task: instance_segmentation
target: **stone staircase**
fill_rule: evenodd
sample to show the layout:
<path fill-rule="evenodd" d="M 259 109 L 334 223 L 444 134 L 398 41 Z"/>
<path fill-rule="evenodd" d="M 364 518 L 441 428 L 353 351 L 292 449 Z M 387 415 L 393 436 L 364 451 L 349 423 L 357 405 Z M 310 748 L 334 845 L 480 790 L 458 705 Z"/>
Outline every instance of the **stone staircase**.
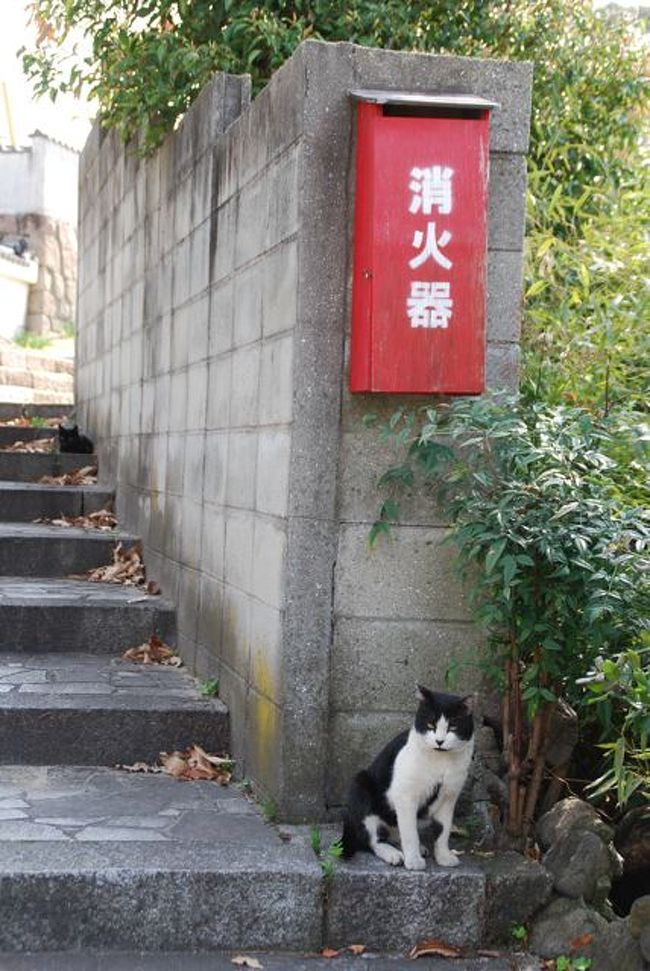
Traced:
<path fill-rule="evenodd" d="M 406 951 L 418 940 L 432 936 L 465 948 L 477 948 L 502 921 L 503 904 L 522 921 L 539 893 L 539 873 L 521 861 L 490 872 L 483 860 L 471 859 L 453 871 L 430 866 L 422 873 L 390 868 L 367 854 L 341 864 L 326 880 L 311 847 L 309 827 L 270 826 L 241 786 L 179 781 L 162 774 L 138 774 L 116 769 L 115 765 L 155 761 L 160 751 L 182 750 L 196 742 L 209 751 L 228 750 L 228 712 L 219 700 L 202 698 L 193 679 L 182 669 L 135 665 L 121 659 L 124 649 L 144 642 L 154 630 L 168 643 L 175 643 L 175 612 L 169 601 L 134 588 L 66 578 L 110 561 L 113 544 L 136 539 L 123 529 L 107 533 L 32 523 L 37 516 L 85 513 L 103 508 L 114 497 L 107 487 L 38 485 L 40 476 L 89 464 L 91 457 L 0 452 L 0 968 L 50 968 L 47 952 L 71 954 L 67 967 L 80 967 L 74 954 L 109 952 L 173 952 L 241 950 L 308 952 L 360 943 L 381 951 Z M 0 447 L 25 437 L 25 428 L 0 427 Z M 337 834 L 336 827 L 323 829 L 324 848 Z M 40 954 L 34 965 L 21 963 L 28 951 Z M 11 406 L 0 405 L 0 422 L 11 415 Z M 33 436 L 52 435 L 52 429 L 32 430 Z M 87 969 L 100 967 L 90 955 Z"/>
<path fill-rule="evenodd" d="M 74 394 L 74 361 L 53 357 L 37 351 L 24 349 L 3 340 L 0 344 L 0 389 L 3 401 L 28 404 L 55 403 L 62 405 L 72 405 Z"/>

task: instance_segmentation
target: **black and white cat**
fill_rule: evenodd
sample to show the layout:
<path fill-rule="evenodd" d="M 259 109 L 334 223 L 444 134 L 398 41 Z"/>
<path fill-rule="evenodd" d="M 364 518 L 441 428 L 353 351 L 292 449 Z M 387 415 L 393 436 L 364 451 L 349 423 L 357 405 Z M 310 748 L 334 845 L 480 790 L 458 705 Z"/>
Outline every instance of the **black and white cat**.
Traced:
<path fill-rule="evenodd" d="M 434 848 L 434 859 L 439 866 L 451 867 L 459 865 L 458 855 L 448 845 L 455 804 L 466 780 L 474 746 L 473 698 L 434 692 L 419 685 L 417 695 L 419 703 L 412 728 L 393 739 L 377 756 L 368 769 L 357 773 L 350 790 L 342 834 L 343 856 L 348 859 L 358 850 L 369 850 L 391 866 L 403 863 L 407 869 L 418 870 L 426 868 L 417 825 L 437 825 Z M 396 826 L 399 834 L 401 851 L 386 841 Z"/>
<path fill-rule="evenodd" d="M 89 454 L 93 453 L 94 448 L 93 443 L 90 438 L 80 433 L 77 425 L 63 424 L 59 424 L 58 428 L 59 442 L 59 450 L 63 453 L 84 453 Z"/>

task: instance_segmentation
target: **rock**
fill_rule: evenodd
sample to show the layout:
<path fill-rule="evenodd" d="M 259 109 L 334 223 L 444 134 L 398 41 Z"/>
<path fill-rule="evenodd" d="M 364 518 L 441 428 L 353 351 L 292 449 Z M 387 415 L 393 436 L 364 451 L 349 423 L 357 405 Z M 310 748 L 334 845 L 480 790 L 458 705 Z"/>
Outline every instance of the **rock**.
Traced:
<path fill-rule="evenodd" d="M 542 957 L 550 958 L 571 952 L 571 943 L 587 934 L 596 936 L 604 931 L 608 925 L 604 918 L 580 901 L 560 897 L 551 901 L 537 917 L 533 924 L 529 940 L 530 951 Z"/>
<path fill-rule="evenodd" d="M 511 930 L 513 925 L 525 923 L 549 901 L 552 891 L 553 877 L 542 865 L 515 852 L 504 852 L 490 860 L 481 859 L 480 864 L 486 875 L 486 902 L 485 927 L 490 941 L 512 943 Z"/>
<path fill-rule="evenodd" d="M 559 802 L 539 819 L 536 828 L 536 834 L 542 848 L 546 850 L 564 834 L 574 831 L 585 831 L 595 833 L 604 843 L 609 843 L 613 837 L 613 830 L 603 822 L 594 809 L 587 803 L 575 798 L 567 798 Z"/>
<path fill-rule="evenodd" d="M 624 861 L 623 875 L 612 888 L 612 901 L 618 913 L 624 915 L 628 913 L 634 901 L 646 895 L 650 895 L 650 807 L 637 807 L 626 814 L 616 828 L 614 844 Z"/>
<path fill-rule="evenodd" d="M 650 928 L 650 895 L 645 895 L 635 900 L 632 905 L 627 920 L 628 927 L 631 933 L 635 937 L 639 937 L 645 928 Z"/>
<path fill-rule="evenodd" d="M 612 873 L 614 865 L 610 850 L 594 832 L 570 831 L 554 842 L 551 848 L 544 856 L 542 862 L 552 875 L 556 891 L 565 896 L 573 898 L 583 897 L 587 901 L 606 899 L 611 883 Z"/>
<path fill-rule="evenodd" d="M 591 943 L 579 952 L 592 959 L 590 971 L 644 971 L 644 962 L 639 944 L 631 935 L 624 921 L 615 921 L 607 926 L 603 931 L 596 935 Z"/>
<path fill-rule="evenodd" d="M 639 945 L 643 956 L 646 961 L 650 963 L 650 925 L 647 925 L 642 931 L 639 940 Z"/>
<path fill-rule="evenodd" d="M 548 731 L 548 737 L 546 753 L 546 762 L 552 766 L 558 766 L 569 762 L 578 740 L 578 720 L 576 712 L 565 702 L 561 700 L 558 705 L 553 708 Z"/>

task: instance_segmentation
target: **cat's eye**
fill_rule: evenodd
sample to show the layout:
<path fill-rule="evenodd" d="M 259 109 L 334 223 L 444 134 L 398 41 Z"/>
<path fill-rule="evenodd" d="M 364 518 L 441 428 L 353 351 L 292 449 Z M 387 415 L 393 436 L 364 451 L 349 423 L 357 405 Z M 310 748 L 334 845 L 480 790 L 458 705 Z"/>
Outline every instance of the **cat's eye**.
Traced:
<path fill-rule="evenodd" d="M 432 723 L 428 723 L 427 725 L 427 729 L 435 732 L 436 728 L 435 724 Z"/>

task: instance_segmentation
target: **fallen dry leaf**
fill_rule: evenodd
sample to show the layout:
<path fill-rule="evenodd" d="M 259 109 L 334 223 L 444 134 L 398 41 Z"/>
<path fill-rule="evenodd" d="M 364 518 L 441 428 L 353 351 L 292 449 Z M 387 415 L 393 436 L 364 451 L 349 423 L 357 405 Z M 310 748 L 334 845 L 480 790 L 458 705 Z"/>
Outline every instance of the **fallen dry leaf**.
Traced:
<path fill-rule="evenodd" d="M 158 765 L 152 765 L 145 762 L 136 762 L 130 765 L 128 764 L 117 764 L 114 768 L 133 773 L 144 773 L 159 774 L 163 772 L 162 766 Z"/>
<path fill-rule="evenodd" d="M 591 933 L 584 933 L 584 934 L 570 941 L 570 949 L 573 951 L 581 950 L 583 948 L 589 945 L 593 940 L 594 935 Z"/>
<path fill-rule="evenodd" d="M 118 522 L 116 516 L 108 510 L 104 509 L 92 513 L 75 517 L 62 515 L 54 520 L 47 517 L 40 517 L 33 522 L 69 528 L 74 527 L 88 529 L 94 529 L 102 531 L 113 531 L 117 526 Z"/>
<path fill-rule="evenodd" d="M 184 752 L 160 753 L 160 761 L 164 772 L 180 779 L 191 781 L 214 781 L 226 786 L 230 781 L 234 764 L 233 760 L 227 756 L 220 756 L 208 754 L 199 745 L 194 745 Z"/>
<path fill-rule="evenodd" d="M 96 484 L 97 480 L 97 466 L 90 465 L 72 471 L 68 473 L 57 476 L 43 476 L 37 481 L 42 484 L 59 485 L 85 485 Z"/>
<path fill-rule="evenodd" d="M 478 949 L 475 954 L 480 957 L 502 957 L 504 952 L 490 949 Z"/>
<path fill-rule="evenodd" d="M 362 944 L 351 944 L 345 949 L 354 955 L 359 956 L 363 954 L 366 950 L 366 946 Z"/>
<path fill-rule="evenodd" d="M 411 950 L 407 956 L 411 959 L 416 959 L 423 956 L 437 956 L 453 958 L 462 957 L 460 949 L 452 945 L 449 945 L 437 939 L 428 939 L 417 943 Z"/>
<path fill-rule="evenodd" d="M 322 957 L 329 959 L 338 957 L 341 951 L 326 947 L 320 952 Z"/>
<path fill-rule="evenodd" d="M 158 664 L 167 666 L 178 667 L 182 666 L 182 658 L 161 641 L 159 637 L 154 633 L 149 639 L 149 641 L 142 644 L 137 647 L 129 648 L 122 656 L 123 659 L 131 661 L 135 663 L 150 664 Z"/>
<path fill-rule="evenodd" d="M 11 452 L 35 454 L 52 453 L 57 450 L 57 443 L 54 437 L 38 439 L 30 441 L 15 441 L 12 445 L 0 447 L 0 451 L 5 452 Z"/>
<path fill-rule="evenodd" d="M 121 584 L 129 586 L 135 586 L 148 588 L 144 564 L 142 558 L 142 545 L 138 542 L 127 548 L 119 541 L 113 549 L 113 563 L 93 569 L 85 574 L 69 576 L 73 579 L 81 579 L 91 582 L 104 582 Z"/>
<path fill-rule="evenodd" d="M 231 963 L 238 966 L 256 969 L 263 969 L 263 966 L 257 958 L 244 955 L 237 955 L 231 959 Z"/>

